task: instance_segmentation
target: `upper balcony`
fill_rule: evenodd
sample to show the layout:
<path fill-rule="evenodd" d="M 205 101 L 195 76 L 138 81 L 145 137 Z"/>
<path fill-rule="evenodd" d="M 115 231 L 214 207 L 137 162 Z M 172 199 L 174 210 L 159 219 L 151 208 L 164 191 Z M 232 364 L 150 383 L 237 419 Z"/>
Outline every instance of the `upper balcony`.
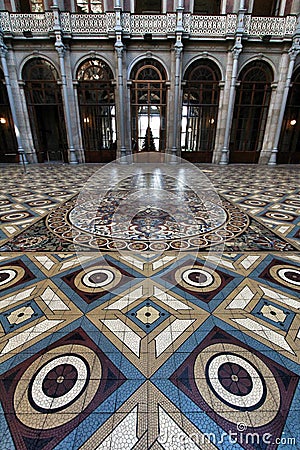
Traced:
<path fill-rule="evenodd" d="M 141 39 L 147 34 L 151 34 L 152 39 L 157 39 L 169 37 L 174 37 L 179 30 L 178 25 L 178 18 L 176 13 L 156 14 L 132 14 L 124 11 L 121 16 L 122 31 L 124 36 Z M 98 14 L 84 14 L 65 12 L 60 12 L 59 15 L 62 32 L 67 36 L 76 37 L 108 38 L 114 36 L 116 24 L 116 12 L 109 12 Z M 195 39 L 230 38 L 236 33 L 238 26 L 238 14 L 216 15 L 201 15 L 186 13 L 182 17 L 182 23 L 181 30 L 186 38 Z M 50 36 L 54 29 L 54 12 L 38 13 L 18 13 L 0 12 L 0 25 L 4 35 L 21 38 L 26 37 L 38 38 Z M 275 40 L 291 39 L 296 28 L 298 16 L 294 15 L 270 17 L 256 17 L 246 13 L 244 17 L 244 36 L 250 39 L 260 39 L 265 36 Z"/>

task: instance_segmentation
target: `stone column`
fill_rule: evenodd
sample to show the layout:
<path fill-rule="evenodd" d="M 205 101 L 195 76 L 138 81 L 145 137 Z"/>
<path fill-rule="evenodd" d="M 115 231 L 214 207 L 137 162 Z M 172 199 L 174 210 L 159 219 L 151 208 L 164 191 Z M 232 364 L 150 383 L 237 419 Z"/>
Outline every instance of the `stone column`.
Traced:
<path fill-rule="evenodd" d="M 3 35 L 0 31 L 0 47 L 2 68 L 3 70 L 8 97 L 12 116 L 17 143 L 18 149 L 18 153 L 20 157 L 20 164 L 28 164 L 26 156 L 22 143 L 20 132 L 20 128 L 18 119 L 16 111 L 15 103 L 12 90 L 8 68 L 6 59 L 8 50 L 3 40 Z"/>
<path fill-rule="evenodd" d="M 274 137 L 276 132 L 277 122 L 279 114 L 280 104 L 282 97 L 284 88 L 283 84 L 280 80 L 278 83 L 276 82 L 271 83 L 271 92 L 269 105 L 266 122 L 264 136 L 260 153 L 259 157 L 258 164 L 265 164 L 269 161 L 270 155 L 270 150 L 272 147 L 274 141 Z M 283 64 L 280 64 L 279 68 L 279 72 L 283 75 L 284 80 L 286 76 L 286 71 Z M 285 53 L 281 59 L 285 59 L 286 54 Z M 288 63 L 285 65 L 288 66 Z"/>
<path fill-rule="evenodd" d="M 78 137 L 79 147 L 78 152 L 80 156 L 80 160 L 81 162 L 85 162 L 85 155 L 83 145 L 82 133 L 81 128 L 81 124 L 79 107 L 78 94 L 78 89 L 77 91 L 78 86 L 78 82 L 79 81 L 75 80 L 73 81 L 73 85 L 75 104 L 75 110 L 77 119 Z"/>
<path fill-rule="evenodd" d="M 245 12 L 244 5 L 244 0 L 240 0 L 240 7 L 237 20 L 238 20 L 236 33 L 235 38 L 235 44 L 232 50 L 233 58 L 233 63 L 231 81 L 230 86 L 228 107 L 226 119 L 225 133 L 224 137 L 224 141 L 222 149 L 221 158 L 219 164 L 224 165 L 228 164 L 229 160 L 229 145 L 232 122 L 233 116 L 235 99 L 236 89 L 236 83 L 238 70 L 239 58 L 243 48 L 242 43 L 242 37 L 244 30 L 244 16 Z"/>
<path fill-rule="evenodd" d="M 175 65 L 174 94 L 174 120 L 172 130 L 172 143 L 171 152 L 172 156 L 176 156 L 178 147 L 178 133 L 180 129 L 181 123 L 181 105 L 179 104 L 180 96 L 181 83 L 182 71 L 182 56 L 183 46 L 182 42 L 183 24 L 183 10 L 184 12 L 183 0 L 178 0 L 177 5 L 176 12 L 177 16 L 176 21 L 176 41 L 174 45 Z"/>
<path fill-rule="evenodd" d="M 229 143 L 233 116 L 235 99 L 236 89 L 236 81 L 237 77 L 238 65 L 239 56 L 242 50 L 242 47 L 234 47 L 233 51 L 233 62 L 231 82 L 230 87 L 228 107 L 226 121 L 224 141 L 222 149 L 221 159 L 219 164 L 224 165 L 228 164 L 229 160 Z"/>
<path fill-rule="evenodd" d="M 120 154 L 121 158 L 126 156 L 125 135 L 125 101 L 124 97 L 125 91 L 124 93 L 123 70 L 123 55 L 124 47 L 121 38 L 121 36 L 117 36 L 117 40 L 115 44 L 115 48 L 117 56 L 117 72 L 118 80 L 119 102 L 119 107 L 120 121 L 119 125 L 120 135 Z"/>
<path fill-rule="evenodd" d="M 273 146 L 268 164 L 272 166 L 277 164 L 278 147 L 282 126 L 286 107 L 290 86 L 294 67 L 296 58 L 299 53 L 300 48 L 297 49 L 293 47 L 289 52 L 289 56 L 290 58 L 287 76 L 281 103 L 280 109 Z"/>
<path fill-rule="evenodd" d="M 181 78 L 181 58 L 183 47 L 181 40 L 181 36 L 177 36 L 176 42 L 174 46 L 175 60 L 175 72 L 174 95 L 174 118 L 173 129 L 172 144 L 171 153 L 173 157 L 177 155 L 178 131 L 180 128 L 180 120 L 181 114 L 179 114 L 181 110 L 179 103 L 180 94 Z"/>
<path fill-rule="evenodd" d="M 22 79 L 18 82 L 19 86 L 20 98 L 20 102 L 25 128 L 25 136 L 23 137 L 23 141 L 26 147 L 30 149 L 30 152 L 26 152 L 29 158 L 29 162 L 33 163 L 37 163 L 38 161 L 36 152 L 35 145 L 33 138 L 28 109 L 25 92 L 24 93 L 25 83 Z"/>
<path fill-rule="evenodd" d="M 78 162 L 74 146 L 70 109 L 68 92 L 66 72 L 65 63 L 65 54 L 66 50 L 65 46 L 62 41 L 62 30 L 61 28 L 59 12 L 57 4 L 57 0 L 54 0 L 53 5 L 51 8 L 53 10 L 54 20 L 54 28 L 53 26 L 55 37 L 55 48 L 58 54 L 61 74 L 61 79 L 63 99 L 66 127 L 68 145 L 69 161 L 70 164 L 77 164 Z"/>
<path fill-rule="evenodd" d="M 74 146 L 73 139 L 71 119 L 68 94 L 66 78 L 65 65 L 64 54 L 65 56 L 65 47 L 62 42 L 56 41 L 55 46 L 59 56 L 60 69 L 61 73 L 61 79 L 63 95 L 64 111 L 65 112 L 66 126 L 67 137 L 69 150 L 69 164 L 77 164 L 78 162 Z"/>
<path fill-rule="evenodd" d="M 125 113 L 126 103 L 124 95 L 125 95 L 123 73 L 123 60 L 124 46 L 122 40 L 122 32 L 121 13 L 122 9 L 121 4 L 121 0 L 115 0 L 115 8 L 116 23 L 115 27 L 116 37 L 115 48 L 117 59 L 117 79 L 119 106 L 118 104 L 119 113 L 120 121 L 119 119 L 120 142 L 120 155 L 122 159 L 120 163 L 125 163 L 126 149 L 125 141 L 126 137 L 125 124 Z"/>
<path fill-rule="evenodd" d="M 219 85 L 219 95 L 218 114 L 216 128 L 215 138 L 215 142 L 212 160 L 213 163 L 216 163 L 218 158 L 218 154 L 219 144 L 222 138 L 223 131 L 222 120 L 222 106 L 224 102 L 224 94 L 225 82 L 220 80 Z"/>

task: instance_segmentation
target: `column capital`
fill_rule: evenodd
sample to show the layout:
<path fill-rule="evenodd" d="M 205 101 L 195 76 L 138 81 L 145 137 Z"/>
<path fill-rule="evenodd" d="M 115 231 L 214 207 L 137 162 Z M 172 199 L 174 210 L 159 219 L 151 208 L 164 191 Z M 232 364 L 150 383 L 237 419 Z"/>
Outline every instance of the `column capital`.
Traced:
<path fill-rule="evenodd" d="M 2 58 L 3 56 L 5 59 L 8 52 L 8 50 L 5 44 L 0 43 L 0 54 Z"/>
<path fill-rule="evenodd" d="M 292 48 L 291 48 L 288 53 L 291 61 L 295 61 L 296 59 L 296 58 L 300 52 L 300 48 L 299 44 L 295 46 L 293 44 Z"/>
<path fill-rule="evenodd" d="M 0 36 L 0 51 L 1 57 L 5 57 L 5 59 L 8 51 L 8 49 L 5 43 L 4 44 L 3 34 L 1 31 Z"/>
<path fill-rule="evenodd" d="M 180 58 L 181 54 L 183 50 L 183 44 L 181 40 L 181 36 L 177 36 L 177 39 L 174 45 L 174 50 L 176 58 Z"/>
<path fill-rule="evenodd" d="M 58 53 L 59 57 L 64 58 L 66 50 L 66 48 L 61 39 L 61 36 L 59 35 L 56 36 L 55 48 Z"/>
<path fill-rule="evenodd" d="M 236 40 L 235 44 L 231 51 L 232 51 L 233 57 L 234 59 L 238 59 L 240 54 L 242 51 L 243 47 L 242 46 L 241 39 L 239 36 Z"/>
<path fill-rule="evenodd" d="M 124 45 L 121 39 L 121 36 L 119 35 L 117 35 L 117 38 L 115 44 L 114 43 L 115 50 L 117 54 L 118 58 L 122 58 L 123 53 L 124 49 Z"/>

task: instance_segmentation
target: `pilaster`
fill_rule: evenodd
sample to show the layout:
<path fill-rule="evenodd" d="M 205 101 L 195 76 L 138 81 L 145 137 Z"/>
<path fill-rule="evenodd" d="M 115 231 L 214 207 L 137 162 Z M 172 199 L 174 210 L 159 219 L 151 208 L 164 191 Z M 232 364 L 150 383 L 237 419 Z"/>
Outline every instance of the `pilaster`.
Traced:
<path fill-rule="evenodd" d="M 65 115 L 67 138 L 68 144 L 69 164 L 77 164 L 78 162 L 74 145 L 71 115 L 70 110 L 70 106 L 67 83 L 66 69 L 65 62 L 65 58 L 66 48 L 63 42 L 59 11 L 56 1 L 52 7 L 54 18 L 54 27 L 53 27 L 55 35 L 55 48 L 58 54 L 61 74 L 61 82 L 62 86 L 63 102 Z"/>
<path fill-rule="evenodd" d="M 20 127 L 18 119 L 14 97 L 7 63 L 7 55 L 8 51 L 7 47 L 4 42 L 2 30 L 0 30 L 0 54 L 7 92 L 11 111 L 17 143 L 18 148 L 18 152 L 20 159 L 20 163 L 24 165 L 28 164 L 26 154 L 24 150 L 20 131 Z"/>

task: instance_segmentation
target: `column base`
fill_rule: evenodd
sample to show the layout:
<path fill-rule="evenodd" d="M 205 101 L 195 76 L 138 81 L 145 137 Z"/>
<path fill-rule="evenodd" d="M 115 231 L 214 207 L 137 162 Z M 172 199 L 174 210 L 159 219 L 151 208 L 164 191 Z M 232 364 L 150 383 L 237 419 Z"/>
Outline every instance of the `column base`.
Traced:
<path fill-rule="evenodd" d="M 78 159 L 77 161 L 76 153 L 74 148 L 70 148 L 69 151 L 69 164 L 78 164 Z"/>
<path fill-rule="evenodd" d="M 18 153 L 20 158 L 19 160 L 19 164 L 24 165 L 28 165 L 29 163 L 26 156 L 25 151 L 22 149 L 18 149 Z"/>
<path fill-rule="evenodd" d="M 177 148 L 173 147 L 172 146 L 171 151 L 169 155 L 169 164 L 173 164 L 174 165 L 178 163 L 177 150 Z"/>
<path fill-rule="evenodd" d="M 269 166 L 276 166 L 277 164 L 277 157 L 278 149 L 272 149 L 271 155 L 268 163 Z"/>
<path fill-rule="evenodd" d="M 120 152 L 120 156 L 119 163 L 122 164 L 128 164 L 126 148 L 125 147 L 121 147 Z"/>
<path fill-rule="evenodd" d="M 221 157 L 219 163 L 219 165 L 228 165 L 229 156 L 228 154 L 228 150 L 227 148 L 223 148 L 222 151 Z"/>

